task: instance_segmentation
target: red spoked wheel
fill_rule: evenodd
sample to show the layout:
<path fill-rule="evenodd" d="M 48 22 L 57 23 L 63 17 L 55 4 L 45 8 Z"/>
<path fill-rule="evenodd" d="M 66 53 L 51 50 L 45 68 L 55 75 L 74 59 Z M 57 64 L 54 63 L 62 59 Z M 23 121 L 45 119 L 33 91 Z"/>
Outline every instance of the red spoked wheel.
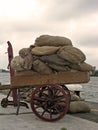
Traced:
<path fill-rule="evenodd" d="M 60 87 L 62 86 L 56 85 L 50 84 L 52 85 L 43 85 L 36 87 L 36 88 L 32 93 L 31 102 L 31 106 L 32 110 L 36 116 L 45 121 L 47 121 L 51 122 L 56 121 L 64 117 L 64 116 L 67 112 L 68 111 L 69 101 L 67 93 Z"/>
<path fill-rule="evenodd" d="M 8 99 L 7 98 L 3 98 L 1 102 L 1 106 L 5 108 L 8 106 Z"/>

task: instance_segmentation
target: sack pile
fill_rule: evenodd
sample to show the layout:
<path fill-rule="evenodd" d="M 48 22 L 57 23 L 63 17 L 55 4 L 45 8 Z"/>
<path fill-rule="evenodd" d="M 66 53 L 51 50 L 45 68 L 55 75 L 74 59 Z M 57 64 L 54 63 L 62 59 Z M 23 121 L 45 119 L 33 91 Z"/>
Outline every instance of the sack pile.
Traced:
<path fill-rule="evenodd" d="M 84 61 L 86 61 L 86 57 L 84 53 L 79 49 L 73 46 L 71 40 L 65 37 L 55 36 L 46 35 L 42 35 L 37 38 L 36 39 L 34 45 L 32 45 L 28 48 L 23 48 L 20 50 L 19 51 L 19 55 L 13 58 L 13 59 L 11 62 L 11 67 L 15 70 L 15 74 L 18 75 L 31 75 L 40 73 L 41 74 L 47 74 L 64 72 L 81 71 L 93 71 L 94 69 L 95 68 Z M 88 106 L 82 101 L 81 102 L 80 98 L 76 95 L 71 94 L 71 101 L 70 105 L 69 112 L 73 113 L 78 112 L 86 112 L 90 110 Z M 20 92 L 22 98 L 27 101 L 30 101 L 32 93 L 32 89 L 30 90 L 29 90 L 26 88 L 22 89 L 21 90 L 21 94 Z"/>
<path fill-rule="evenodd" d="M 69 113 L 87 113 L 91 111 L 91 109 L 88 103 L 86 102 L 84 101 L 86 100 L 84 100 L 73 91 L 70 91 L 71 98 L 69 107 L 68 112 Z"/>
<path fill-rule="evenodd" d="M 63 72 L 68 71 L 93 71 L 94 69 L 94 67 L 90 65 L 85 62 L 86 58 L 85 54 L 79 49 L 73 46 L 71 40 L 65 37 L 55 36 L 46 35 L 42 35 L 37 38 L 36 39 L 34 45 L 32 45 L 28 48 L 23 48 L 20 50 L 19 51 L 19 56 L 16 56 L 11 62 L 11 67 L 20 74 L 21 70 L 23 75 L 23 72 L 26 73 L 25 71 L 32 70 L 30 71 L 35 72 L 31 74 L 39 73 L 42 74 L 47 74 Z"/>
<path fill-rule="evenodd" d="M 91 109 L 87 102 L 83 101 L 74 101 L 70 102 L 70 104 L 68 112 L 71 113 L 88 113 L 92 110 Z"/>

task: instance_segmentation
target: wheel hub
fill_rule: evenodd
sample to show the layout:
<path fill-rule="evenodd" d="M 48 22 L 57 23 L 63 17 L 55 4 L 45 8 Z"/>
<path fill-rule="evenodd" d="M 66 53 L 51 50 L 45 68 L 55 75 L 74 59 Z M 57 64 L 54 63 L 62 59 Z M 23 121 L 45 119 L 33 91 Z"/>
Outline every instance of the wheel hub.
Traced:
<path fill-rule="evenodd" d="M 54 106 L 54 102 L 50 100 L 48 100 L 47 103 L 47 107 L 51 107 Z"/>

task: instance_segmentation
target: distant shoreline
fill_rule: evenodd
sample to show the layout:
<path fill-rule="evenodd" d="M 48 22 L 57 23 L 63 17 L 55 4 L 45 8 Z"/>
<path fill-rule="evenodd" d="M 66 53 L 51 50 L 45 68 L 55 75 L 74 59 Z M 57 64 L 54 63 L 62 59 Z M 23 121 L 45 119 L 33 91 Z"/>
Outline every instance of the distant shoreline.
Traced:
<path fill-rule="evenodd" d="M 0 68 L 0 73 L 9 73 L 9 70 L 1 69 Z"/>
<path fill-rule="evenodd" d="M 96 70 L 90 75 L 93 76 L 98 77 L 98 70 Z"/>

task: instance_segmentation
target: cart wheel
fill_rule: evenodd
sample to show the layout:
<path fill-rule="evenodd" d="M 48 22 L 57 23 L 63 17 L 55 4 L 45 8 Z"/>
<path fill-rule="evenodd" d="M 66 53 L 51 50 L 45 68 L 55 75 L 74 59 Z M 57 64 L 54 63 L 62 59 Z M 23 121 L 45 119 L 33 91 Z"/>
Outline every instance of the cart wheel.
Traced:
<path fill-rule="evenodd" d="M 8 106 L 8 99 L 7 98 L 3 98 L 1 102 L 1 106 L 5 108 Z"/>
<path fill-rule="evenodd" d="M 45 121 L 49 121 L 51 122 L 56 121 L 64 117 L 64 116 L 67 112 L 68 111 L 69 101 L 67 93 L 60 87 L 62 86 L 56 85 L 50 84 L 52 85 L 43 85 L 39 86 L 32 92 L 31 103 L 31 107 L 36 116 L 37 116 L 41 119 Z"/>
<path fill-rule="evenodd" d="M 68 96 L 69 102 L 70 105 L 71 98 L 70 91 L 65 85 L 61 85 L 63 89 L 64 89 Z"/>

